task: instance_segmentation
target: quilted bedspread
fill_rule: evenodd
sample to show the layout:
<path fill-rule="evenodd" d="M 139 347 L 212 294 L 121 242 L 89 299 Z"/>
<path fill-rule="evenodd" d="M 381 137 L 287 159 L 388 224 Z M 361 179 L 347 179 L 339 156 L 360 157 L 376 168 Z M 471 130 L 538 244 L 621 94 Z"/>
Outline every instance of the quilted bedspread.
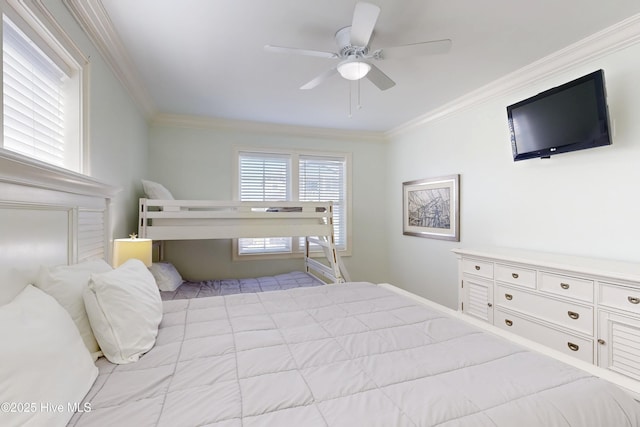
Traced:
<path fill-rule="evenodd" d="M 93 410 L 73 415 L 70 426 L 214 426 L 218 427 L 289 426 L 562 426 L 640 426 L 640 405 L 617 387 L 561 362 L 522 348 L 381 287 L 364 282 L 164 302 L 165 311 L 156 346 L 136 363 L 117 366 L 99 359 L 100 375 L 86 399 Z"/>

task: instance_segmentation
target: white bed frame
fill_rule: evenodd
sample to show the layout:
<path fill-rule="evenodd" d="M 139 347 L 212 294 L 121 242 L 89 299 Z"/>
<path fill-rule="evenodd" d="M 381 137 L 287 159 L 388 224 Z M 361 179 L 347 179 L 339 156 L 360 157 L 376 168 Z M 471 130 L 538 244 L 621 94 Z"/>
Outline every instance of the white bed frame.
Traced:
<path fill-rule="evenodd" d="M 110 220 L 111 199 L 118 193 L 119 189 L 86 176 L 61 169 L 0 149 L 0 304 L 11 301 L 27 284 L 32 283 L 40 266 L 49 265 L 71 264 L 94 258 L 102 258 L 109 262 L 111 237 Z"/>
<path fill-rule="evenodd" d="M 329 202 L 250 202 L 199 200 L 162 200 L 141 198 L 139 204 L 139 217 L 138 232 L 140 237 L 149 238 L 155 241 L 181 240 L 220 239 L 284 237 L 305 237 L 304 263 L 306 272 L 321 280 L 333 283 L 343 283 L 351 280 L 336 248 L 335 244 L 333 218 L 333 204 Z M 314 258 L 311 248 L 313 244 L 321 247 L 326 259 L 324 263 Z M 160 259 L 164 250 L 160 244 Z"/>

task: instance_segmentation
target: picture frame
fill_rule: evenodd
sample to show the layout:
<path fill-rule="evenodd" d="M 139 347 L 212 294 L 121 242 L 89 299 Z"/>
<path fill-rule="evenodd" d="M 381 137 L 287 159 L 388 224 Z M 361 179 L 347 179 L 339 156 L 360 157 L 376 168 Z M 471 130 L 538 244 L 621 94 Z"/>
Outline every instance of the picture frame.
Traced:
<path fill-rule="evenodd" d="M 459 184 L 460 176 L 457 174 L 432 178 L 403 182 L 403 234 L 413 236 L 452 241 L 460 241 L 459 202 Z"/>

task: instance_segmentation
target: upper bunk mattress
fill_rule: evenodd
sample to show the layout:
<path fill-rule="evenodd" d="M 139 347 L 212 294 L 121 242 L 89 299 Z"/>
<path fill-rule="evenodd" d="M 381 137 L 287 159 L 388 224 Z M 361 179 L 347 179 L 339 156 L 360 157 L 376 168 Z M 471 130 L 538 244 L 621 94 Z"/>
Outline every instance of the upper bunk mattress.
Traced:
<path fill-rule="evenodd" d="M 616 386 L 546 356 L 528 350 L 378 286 L 363 282 L 164 302 L 164 315 L 155 347 L 134 364 L 114 365 L 101 358 L 98 362 L 101 373 L 86 398 L 92 411 L 74 414 L 70 426 L 126 425 L 131 426 L 406 426 L 640 426 L 640 404 Z"/>

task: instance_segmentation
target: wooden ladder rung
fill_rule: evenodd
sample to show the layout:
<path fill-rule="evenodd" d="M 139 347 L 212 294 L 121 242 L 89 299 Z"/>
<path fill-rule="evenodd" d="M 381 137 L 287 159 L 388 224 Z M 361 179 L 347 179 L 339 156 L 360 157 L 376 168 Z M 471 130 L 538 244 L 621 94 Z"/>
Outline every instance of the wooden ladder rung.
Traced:
<path fill-rule="evenodd" d="M 335 276 L 333 271 L 334 270 L 329 267 L 315 260 L 311 259 L 307 259 L 307 266 L 313 269 L 322 273 L 326 276 L 332 278 L 335 280 Z"/>
<path fill-rule="evenodd" d="M 326 248 L 331 248 L 332 245 L 327 241 L 312 237 L 307 237 L 307 240 L 311 243 L 313 243 Z"/>

